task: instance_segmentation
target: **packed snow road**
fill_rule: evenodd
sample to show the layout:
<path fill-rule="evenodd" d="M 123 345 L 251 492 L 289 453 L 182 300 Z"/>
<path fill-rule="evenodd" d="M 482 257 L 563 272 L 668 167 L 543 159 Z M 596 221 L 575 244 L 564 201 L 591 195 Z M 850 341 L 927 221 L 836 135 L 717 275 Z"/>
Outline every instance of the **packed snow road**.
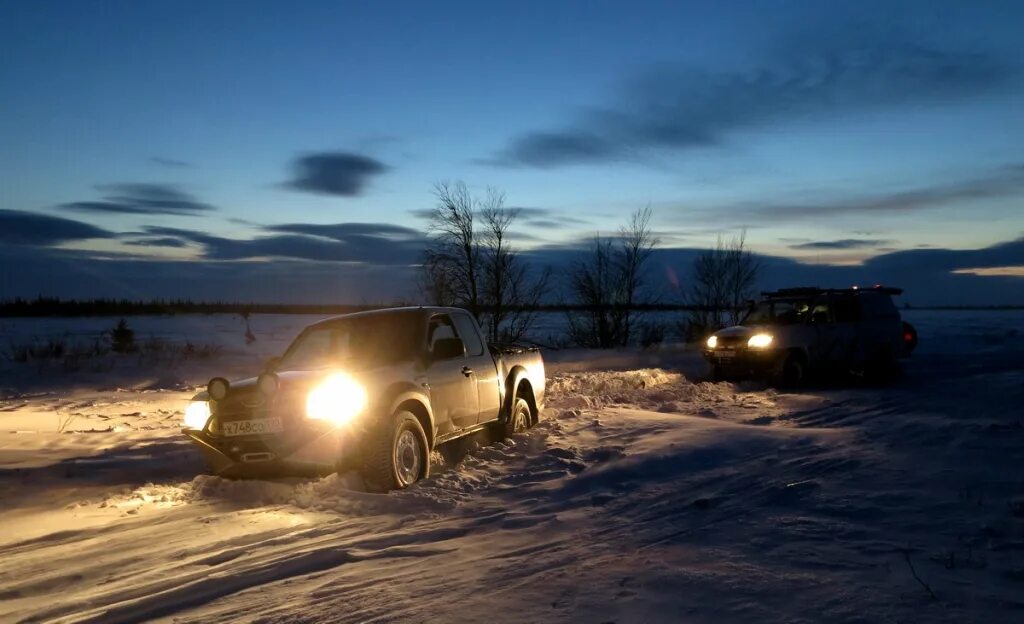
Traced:
<path fill-rule="evenodd" d="M 1024 345 L 1013 335 L 979 354 L 932 353 L 910 364 L 907 378 L 890 387 L 824 387 L 785 395 L 759 385 L 697 382 L 693 355 L 620 354 L 595 361 L 586 354 L 553 357 L 547 409 L 540 426 L 503 444 L 468 439 L 434 456 L 434 475 L 408 490 L 384 495 L 362 493 L 358 476 L 346 474 L 315 481 L 230 481 L 202 474 L 203 465 L 176 427 L 188 391 L 163 389 L 51 392 L 10 396 L 0 404 L 0 561 L 0 621 L 466 621 L 697 622 L 741 621 L 1017 621 L 1024 616 L 1024 441 Z"/>

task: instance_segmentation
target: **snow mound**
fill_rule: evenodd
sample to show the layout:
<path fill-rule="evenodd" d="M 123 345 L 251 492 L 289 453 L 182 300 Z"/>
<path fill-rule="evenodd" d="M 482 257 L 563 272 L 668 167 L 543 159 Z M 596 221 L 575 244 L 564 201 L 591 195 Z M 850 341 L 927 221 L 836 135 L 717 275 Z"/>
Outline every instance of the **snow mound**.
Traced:
<path fill-rule="evenodd" d="M 717 418 L 716 408 L 769 409 L 775 406 L 776 392 L 753 384 L 714 383 L 705 381 L 691 382 L 683 374 L 657 369 L 640 369 L 629 371 L 585 372 L 554 375 L 548 382 L 547 406 L 551 409 L 565 411 L 567 415 L 582 410 L 597 410 L 612 406 L 630 407 L 665 413 L 684 413 Z"/>

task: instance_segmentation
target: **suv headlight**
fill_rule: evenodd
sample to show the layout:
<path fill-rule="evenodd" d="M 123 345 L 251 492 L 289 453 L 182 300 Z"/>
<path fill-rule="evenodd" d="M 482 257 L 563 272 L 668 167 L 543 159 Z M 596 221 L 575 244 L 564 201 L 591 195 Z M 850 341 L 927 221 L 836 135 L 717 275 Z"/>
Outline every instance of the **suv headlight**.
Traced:
<path fill-rule="evenodd" d="M 206 401 L 197 400 L 189 403 L 185 410 L 183 424 L 185 428 L 197 430 L 201 430 L 206 426 L 211 414 L 209 403 Z"/>
<path fill-rule="evenodd" d="M 338 425 L 346 423 L 365 409 L 367 402 L 367 395 L 363 386 L 347 374 L 337 373 L 329 376 L 309 393 L 306 403 L 306 416 L 310 419 L 328 421 Z"/>
<path fill-rule="evenodd" d="M 716 335 L 713 335 L 707 338 L 706 343 L 707 348 L 711 349 L 715 349 L 717 347 L 718 339 Z"/>
<path fill-rule="evenodd" d="M 747 344 L 751 348 L 767 348 L 773 343 L 773 336 L 769 334 L 760 333 L 762 334 L 756 334 L 750 337 Z"/>

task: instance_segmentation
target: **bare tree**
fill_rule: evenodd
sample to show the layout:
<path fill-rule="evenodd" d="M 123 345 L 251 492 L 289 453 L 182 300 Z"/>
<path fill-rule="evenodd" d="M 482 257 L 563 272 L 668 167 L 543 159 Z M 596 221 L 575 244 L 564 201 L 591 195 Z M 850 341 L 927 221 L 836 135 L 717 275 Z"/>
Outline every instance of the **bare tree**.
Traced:
<path fill-rule="evenodd" d="M 628 344 L 632 335 L 631 310 L 638 296 L 646 286 L 646 275 L 644 268 L 653 251 L 653 246 L 658 243 L 650 228 L 650 221 L 652 214 L 650 206 L 633 211 L 627 224 L 620 229 L 621 247 L 621 261 L 622 294 L 624 309 L 622 321 L 623 327 L 623 344 Z"/>
<path fill-rule="evenodd" d="M 727 242 L 719 235 L 715 248 L 707 250 L 695 259 L 688 304 L 694 307 L 690 314 L 686 334 L 691 338 L 722 327 L 739 323 L 748 300 L 754 296 L 757 280 L 761 270 L 761 263 L 747 250 L 745 242 L 746 232 L 744 231 Z"/>
<path fill-rule="evenodd" d="M 425 251 L 423 285 L 427 287 L 427 293 L 434 298 L 433 303 L 441 305 L 462 305 L 479 319 L 481 305 L 479 293 L 480 271 L 480 247 L 474 232 L 474 201 L 464 183 L 441 182 L 434 186 L 435 205 L 431 212 L 429 229 L 433 237 L 433 244 Z"/>
<path fill-rule="evenodd" d="M 646 265 L 657 242 L 650 228 L 651 210 L 649 206 L 632 213 L 626 225 L 621 228 L 617 238 L 595 237 L 590 252 L 586 258 L 576 263 L 570 271 L 568 287 L 572 298 L 579 309 L 569 315 L 570 340 L 580 345 L 603 348 L 628 345 L 631 340 L 636 313 L 633 308 L 637 305 L 646 285 Z"/>
<path fill-rule="evenodd" d="M 579 310 L 568 314 L 570 340 L 577 345 L 589 347 L 610 348 L 621 341 L 617 313 L 613 304 L 617 287 L 614 268 L 614 259 L 615 251 L 611 240 L 596 235 L 593 241 L 588 257 L 575 263 L 569 274 L 569 292 Z"/>
<path fill-rule="evenodd" d="M 482 282 L 483 294 L 487 307 L 485 322 L 489 340 L 493 342 L 514 342 L 520 340 L 529 328 L 536 316 L 536 308 L 547 291 L 550 273 L 546 269 L 536 276 L 532 275 L 518 253 L 509 243 L 509 230 L 518 216 L 518 211 L 504 206 L 505 194 L 495 189 L 488 189 L 487 196 L 481 205 L 479 213 L 484 223 L 482 238 L 483 278 Z"/>
<path fill-rule="evenodd" d="M 510 229 L 518 216 L 518 211 L 505 207 L 505 193 L 489 187 L 483 199 L 473 197 L 463 182 L 443 183 L 434 187 L 438 202 L 431 216 L 432 243 L 425 253 L 421 289 L 437 305 L 458 305 L 468 308 L 482 324 L 490 342 L 514 342 L 521 339 L 535 319 L 537 307 L 548 290 L 549 270 L 533 272 L 509 241 Z M 477 216 L 483 227 L 476 229 L 474 220 Z"/>

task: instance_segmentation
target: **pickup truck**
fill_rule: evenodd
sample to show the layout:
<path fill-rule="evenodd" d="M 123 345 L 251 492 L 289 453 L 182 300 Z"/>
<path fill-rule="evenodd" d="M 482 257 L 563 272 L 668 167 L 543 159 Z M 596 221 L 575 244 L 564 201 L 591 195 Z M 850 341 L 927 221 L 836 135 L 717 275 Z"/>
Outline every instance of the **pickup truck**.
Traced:
<path fill-rule="evenodd" d="M 881 380 L 893 373 L 898 360 L 910 356 L 917 344 L 917 331 L 902 319 L 891 297 L 902 293 L 901 289 L 877 286 L 870 288 L 825 289 L 814 287 L 791 288 L 762 293 L 762 299 L 751 304 L 745 317 L 739 325 L 722 329 L 707 337 L 703 351 L 715 380 L 744 375 L 767 378 L 779 386 L 798 386 L 810 376 L 828 373 L 848 373 Z"/>
<path fill-rule="evenodd" d="M 233 381 L 216 376 L 187 406 L 182 431 L 203 451 L 214 473 L 226 476 L 264 476 L 299 473 L 328 474 L 337 470 L 359 469 L 370 489 L 380 491 L 404 488 L 429 475 L 431 450 L 446 442 L 490 427 L 501 438 L 526 430 L 537 422 L 544 405 L 545 377 L 543 360 L 537 349 L 486 344 L 475 317 L 461 308 L 411 307 L 367 311 L 326 319 L 306 327 L 279 358 L 272 358 L 260 376 Z"/>

